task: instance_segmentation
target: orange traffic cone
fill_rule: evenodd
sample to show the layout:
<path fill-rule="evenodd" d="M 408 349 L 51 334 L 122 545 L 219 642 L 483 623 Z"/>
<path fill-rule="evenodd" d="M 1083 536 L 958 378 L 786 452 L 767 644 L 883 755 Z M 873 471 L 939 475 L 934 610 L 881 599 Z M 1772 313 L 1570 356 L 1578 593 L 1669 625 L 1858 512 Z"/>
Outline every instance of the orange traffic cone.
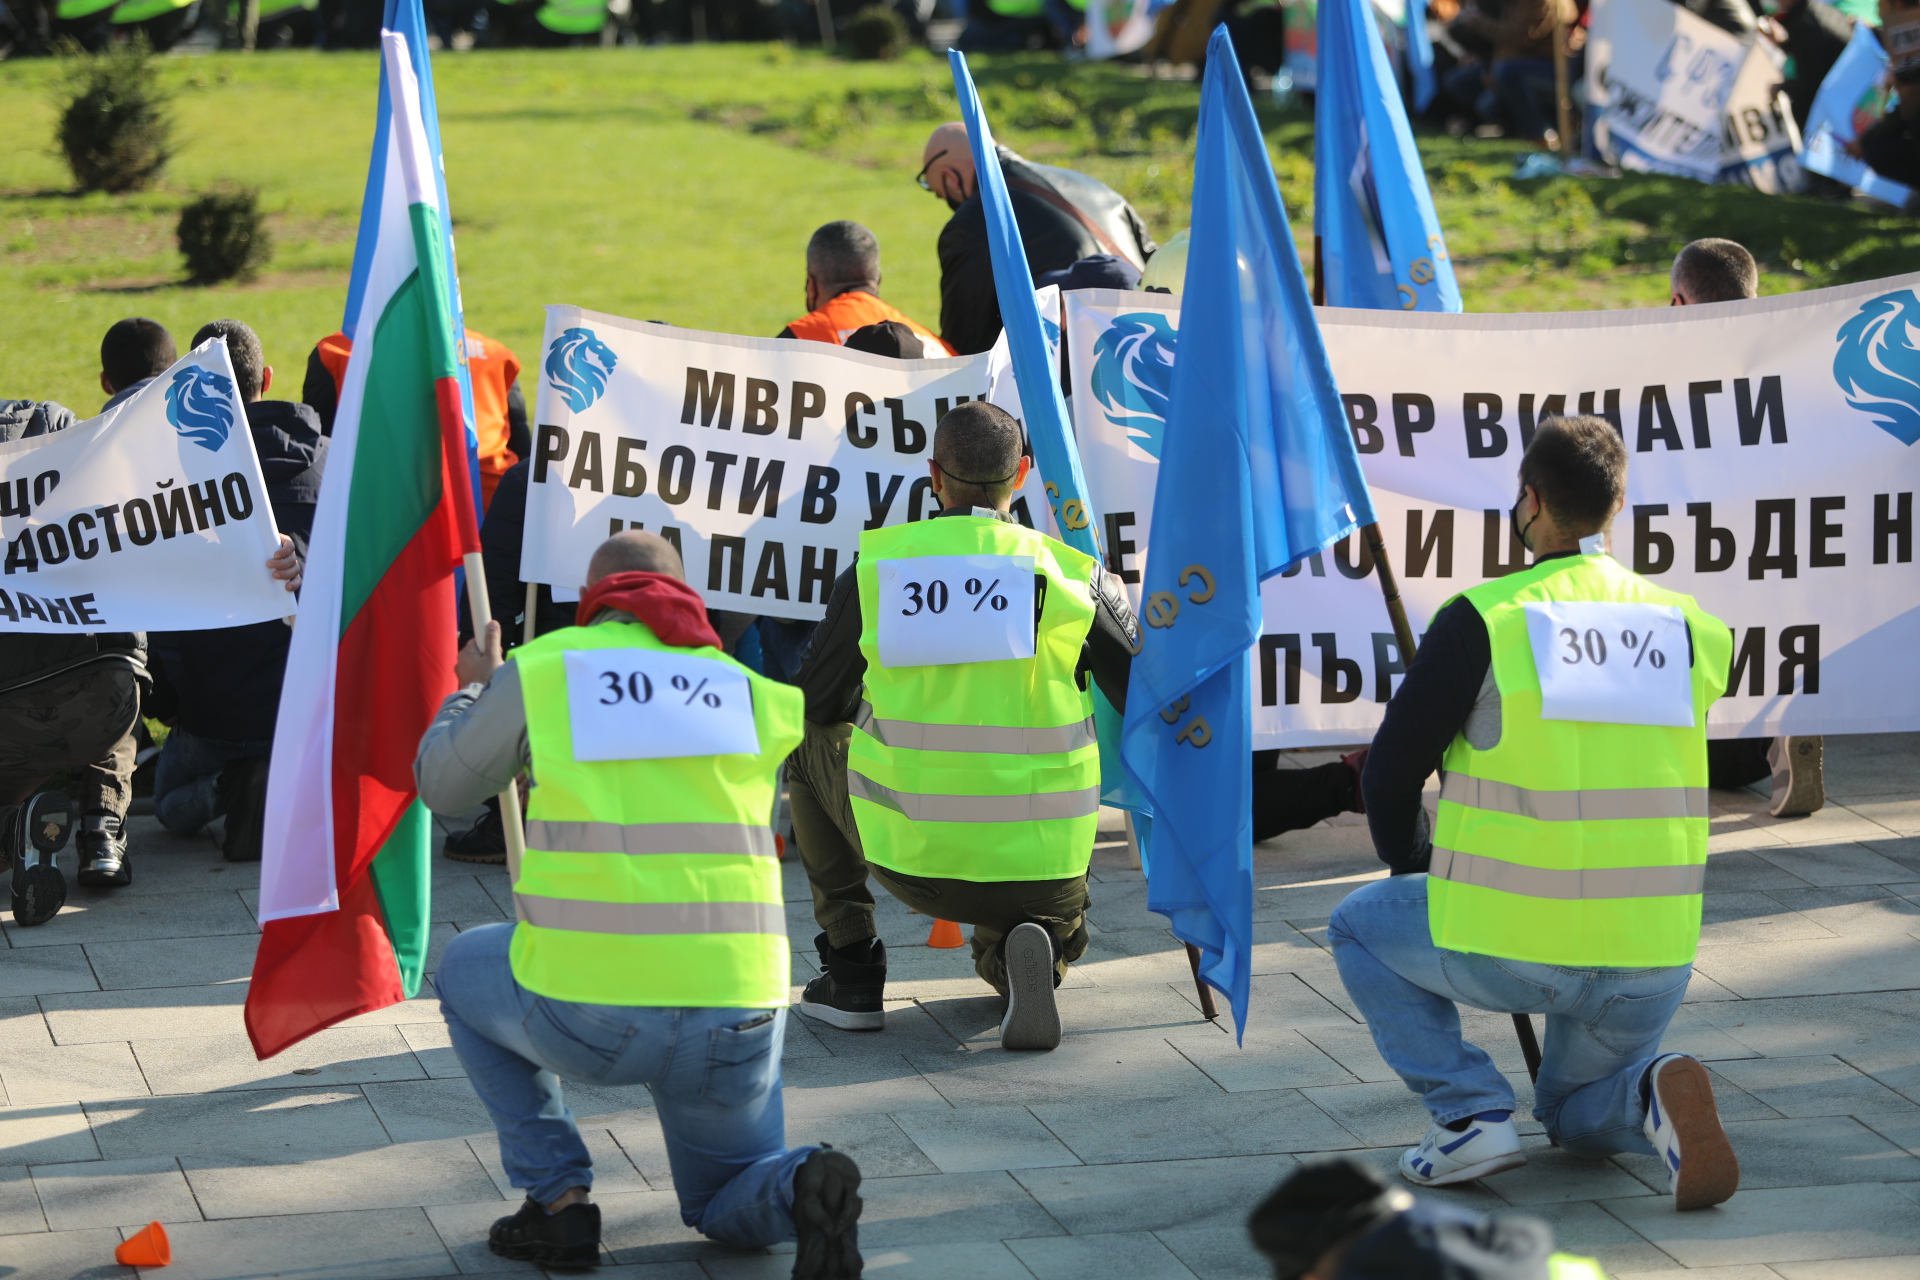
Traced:
<path fill-rule="evenodd" d="M 171 1263 L 171 1249 L 166 1231 L 159 1222 L 154 1221 L 117 1247 L 115 1255 L 116 1261 L 123 1265 L 143 1267 L 163 1267 Z"/>
<path fill-rule="evenodd" d="M 951 949 L 961 947 L 965 942 L 958 924 L 935 918 L 927 944 L 931 948 Z"/>

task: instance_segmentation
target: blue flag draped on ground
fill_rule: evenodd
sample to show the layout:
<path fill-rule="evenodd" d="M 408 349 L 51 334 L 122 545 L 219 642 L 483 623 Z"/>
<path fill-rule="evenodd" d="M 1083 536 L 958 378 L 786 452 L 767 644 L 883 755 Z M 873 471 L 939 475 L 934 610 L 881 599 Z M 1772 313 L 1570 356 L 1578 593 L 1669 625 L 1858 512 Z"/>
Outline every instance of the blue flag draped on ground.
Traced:
<path fill-rule="evenodd" d="M 963 55 L 957 49 L 949 54 L 956 93 L 969 138 L 988 233 L 995 286 L 1021 400 L 1025 428 L 1039 472 L 1048 485 L 1062 541 L 1086 554 L 1098 556 L 1085 480 L 1057 380 L 1053 375 L 1027 260 L 994 142 Z"/>
<path fill-rule="evenodd" d="M 1263 139 L 1230 42 L 1223 27 L 1214 31 L 1207 58 L 1196 155 L 1191 238 L 1169 415 L 1156 489 L 1153 549 L 1145 570 L 1145 643 L 1132 665 L 1123 742 L 1124 761 L 1152 808 L 1148 907 L 1169 917 L 1176 937 L 1203 950 L 1202 977 L 1227 994 L 1243 1034 L 1249 993 L 1252 920 L 1251 717 L 1248 652 L 1262 630 L 1259 583 L 1375 519 Z"/>
<path fill-rule="evenodd" d="M 1327 304 L 1341 307 L 1460 312 L 1461 298 L 1418 153 L 1369 0 L 1322 0 L 1318 12 L 1315 184 L 1314 211 Z M 1409 11 L 1409 39 L 1416 22 Z"/>

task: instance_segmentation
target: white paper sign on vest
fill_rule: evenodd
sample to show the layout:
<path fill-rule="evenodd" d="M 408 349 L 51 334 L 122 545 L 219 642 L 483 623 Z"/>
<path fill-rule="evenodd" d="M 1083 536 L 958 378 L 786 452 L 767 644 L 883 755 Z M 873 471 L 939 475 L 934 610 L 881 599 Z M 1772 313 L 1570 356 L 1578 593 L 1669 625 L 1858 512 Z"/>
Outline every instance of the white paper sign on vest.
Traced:
<path fill-rule="evenodd" d="M 1690 594 L 1734 631 L 1729 690 L 1709 711 L 1710 737 L 1920 730 L 1920 682 L 1905 677 L 1920 640 L 1914 564 L 1914 495 L 1920 476 L 1920 274 L 1812 292 L 1700 307 L 1537 315 L 1438 315 L 1324 308 L 1317 313 L 1416 634 L 1449 597 L 1527 563 L 1507 526 L 1521 451 L 1544 416 L 1593 411 L 1621 429 L 1631 458 L 1626 508 L 1613 527 L 1612 554 L 1662 587 Z M 1369 741 L 1404 665 L 1358 536 L 1263 585 L 1264 634 L 1253 656 L 1256 747 L 1305 746 Z M 1136 592 L 1152 529 L 1154 482 L 1179 325 L 1177 296 L 1088 290 L 1067 295 L 1067 334 L 1078 434 L 1109 563 Z"/>
<path fill-rule="evenodd" d="M 748 677 L 738 668 L 711 658 L 639 648 L 624 647 L 563 652 L 563 665 L 567 686 L 573 757 L 579 762 L 671 758 L 757 752 L 759 748 Z"/>
<path fill-rule="evenodd" d="M 1036 656 L 1034 557 L 980 554 L 883 559 L 876 564 L 879 605 L 877 641 L 881 665 L 892 668 L 1027 659 Z"/>
<path fill-rule="evenodd" d="M 100 416 L 48 435 L 0 444 L 0 541 L 4 541 L 4 571 L 0 573 L 0 632 L 82 633 L 213 629 L 268 621 L 296 613 L 295 596 L 265 568 L 279 537 L 224 340 L 212 339 L 182 357 L 134 396 Z"/>
<path fill-rule="evenodd" d="M 710 608 L 782 618 L 819 620 L 836 576 L 852 565 L 861 531 L 928 518 L 937 508 L 927 467 L 936 423 L 953 406 L 989 393 L 990 356 L 897 361 L 815 341 L 751 338 L 674 328 L 563 306 L 550 306 L 541 351 L 521 577 L 563 589 L 579 587 L 594 548 L 628 527 L 655 531 L 680 547 L 688 579 Z M 1014 497 L 1015 516 L 1048 528 L 1044 481 L 1034 473 Z"/>
<path fill-rule="evenodd" d="M 1532 656 L 1541 690 L 1543 719 L 1623 724 L 1690 727 L 1694 724 L 1689 671 L 1685 658 L 1689 641 L 1684 614 L 1678 607 L 1646 603 L 1550 601 L 1523 605 Z"/>

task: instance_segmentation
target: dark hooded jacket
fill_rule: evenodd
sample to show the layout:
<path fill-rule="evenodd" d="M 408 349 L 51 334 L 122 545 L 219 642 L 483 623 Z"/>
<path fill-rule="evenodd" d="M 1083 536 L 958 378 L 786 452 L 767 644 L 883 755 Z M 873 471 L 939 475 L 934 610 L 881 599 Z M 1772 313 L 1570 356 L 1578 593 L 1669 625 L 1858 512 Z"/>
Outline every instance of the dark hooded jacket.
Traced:
<path fill-rule="evenodd" d="M 1103 254 L 1117 255 L 1143 266 L 1157 247 L 1139 214 L 1121 195 L 1092 177 L 1075 171 L 1031 163 L 1005 147 L 997 149 L 1032 277 L 1065 268 L 1080 259 Z M 984 208 L 978 192 L 958 205 L 937 241 L 941 270 L 941 336 L 960 355 L 989 351 L 1001 329 Z M 1060 204 L 1069 205 L 1087 218 L 1084 222 Z"/>
<path fill-rule="evenodd" d="M 150 633 L 156 688 L 146 713 L 171 722 L 197 736 L 227 742 L 271 741 L 292 630 L 281 620 L 210 630 Z M 315 512 L 329 441 L 322 436 L 318 416 L 306 404 L 261 400 L 246 405 L 250 429 L 278 529 L 291 538 L 304 559 Z"/>

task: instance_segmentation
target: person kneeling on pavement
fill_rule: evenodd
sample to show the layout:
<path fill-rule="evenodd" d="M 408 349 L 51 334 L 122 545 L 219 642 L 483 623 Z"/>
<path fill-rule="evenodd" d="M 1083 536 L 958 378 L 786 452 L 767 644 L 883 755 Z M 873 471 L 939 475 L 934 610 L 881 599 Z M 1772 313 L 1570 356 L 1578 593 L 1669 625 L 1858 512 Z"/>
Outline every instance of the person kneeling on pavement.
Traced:
<path fill-rule="evenodd" d="M 1248 1226 L 1255 1246 L 1273 1265 L 1275 1280 L 1605 1280 L 1597 1260 L 1553 1251 L 1553 1229 L 1540 1218 L 1518 1213 L 1487 1215 L 1439 1202 L 1417 1203 L 1406 1190 L 1388 1187 L 1372 1168 L 1344 1157 L 1303 1167 L 1287 1178 L 1251 1215 Z"/>
<path fill-rule="evenodd" d="M 244 626 L 148 635 L 156 686 L 147 713 L 171 728 L 154 767 L 155 816 L 172 833 L 189 836 L 224 815 L 223 855 L 230 861 L 260 860 L 269 757 L 291 636 L 287 621 L 273 620 Z M 255 332 L 237 320 L 219 320 L 203 326 L 194 336 L 192 347 L 218 336 L 226 342 L 277 528 L 300 559 L 305 556 L 329 443 L 312 408 L 300 403 L 262 399 L 274 380 Z"/>
<path fill-rule="evenodd" d="M 1534 1088 L 1533 1115 L 1568 1153 L 1596 1159 L 1627 1151 L 1657 1156 L 1679 1209 L 1712 1206 L 1735 1194 L 1739 1167 L 1718 1118 L 1706 1067 L 1689 1055 L 1660 1053 L 1661 1038 L 1685 995 L 1699 938 L 1708 846 L 1706 709 L 1724 690 L 1732 645 L 1730 630 L 1687 596 L 1657 587 L 1605 554 L 1607 531 L 1624 502 L 1628 456 L 1616 430 L 1601 418 L 1549 419 L 1525 449 L 1511 521 L 1535 563 L 1458 595 L 1437 613 L 1373 743 L 1363 781 L 1375 850 L 1396 874 L 1350 894 L 1333 913 L 1328 932 L 1337 967 L 1383 1058 L 1422 1099 L 1432 1118 L 1426 1138 L 1401 1156 L 1401 1176 L 1420 1186 L 1457 1184 L 1527 1163 L 1514 1122 L 1514 1090 L 1484 1050 L 1463 1040 L 1457 1003 L 1497 1012 L 1546 1015 L 1545 1051 Z M 1422 786 L 1438 758 L 1444 774 L 1430 844 L 1423 836 Z M 1638 668 L 1625 651 L 1665 657 Z"/>
<path fill-rule="evenodd" d="M 505 1172 L 527 1198 L 517 1213 L 493 1224 L 488 1245 L 496 1255 L 551 1266 L 592 1266 L 600 1260 L 600 1209 L 589 1201 L 592 1161 L 562 1097 L 560 1077 L 603 1085 L 647 1085 L 662 1127 L 684 1223 L 724 1246 L 751 1249 L 797 1238 L 796 1280 L 838 1280 L 858 1276 L 859 1169 L 831 1147 L 785 1147 L 780 1067 L 791 968 L 780 875 L 770 823 L 778 766 L 800 737 L 800 694 L 727 658 L 675 550 L 656 534 L 628 530 L 603 543 L 592 558 L 574 626 L 548 634 L 502 658 L 497 620 L 458 655 L 460 683 L 422 739 L 415 768 L 421 798 L 433 811 L 458 813 L 507 788 L 524 767 L 532 778 L 524 857 L 513 885 L 518 922 L 467 930 L 449 944 L 434 979 L 456 1054 L 496 1125 Z M 653 693 L 669 685 L 712 688 L 695 713 Z"/>
<path fill-rule="evenodd" d="M 862 533 L 858 564 L 839 575 L 801 671 L 810 722 L 787 771 L 796 836 L 813 891 L 823 973 L 804 990 L 801 1012 L 847 1030 L 880 1029 L 886 953 L 874 927 L 868 871 L 895 897 L 927 916 L 973 925 L 972 952 L 978 975 L 1009 1001 L 1000 1036 L 1006 1048 L 1052 1049 L 1062 1037 L 1053 989 L 1087 948 L 1088 872 L 1099 814 L 1099 765 L 1087 676 L 1121 709 L 1139 628 L 1118 579 L 1094 559 L 1016 521 L 1009 502 L 1029 470 L 1018 422 L 996 406 L 976 400 L 951 411 L 937 424 L 929 476 L 940 511 L 933 519 Z M 954 627 L 969 593 L 992 605 L 978 615 L 989 627 Z M 969 636 L 964 648 L 941 649 L 941 631 Z"/>

